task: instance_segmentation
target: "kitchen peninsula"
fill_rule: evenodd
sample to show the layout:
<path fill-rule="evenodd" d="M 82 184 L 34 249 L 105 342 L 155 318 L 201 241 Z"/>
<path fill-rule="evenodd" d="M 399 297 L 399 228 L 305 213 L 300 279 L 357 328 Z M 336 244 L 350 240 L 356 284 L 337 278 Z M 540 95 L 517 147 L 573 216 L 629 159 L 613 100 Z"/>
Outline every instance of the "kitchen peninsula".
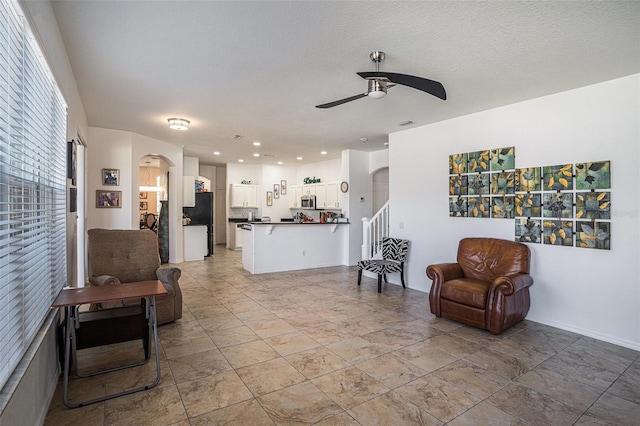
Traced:
<path fill-rule="evenodd" d="M 243 225 L 242 238 L 242 260 L 244 269 L 255 274 L 315 268 L 342 265 L 348 264 L 345 259 L 348 234 L 348 223 L 316 223 L 276 222 L 253 222 Z"/>

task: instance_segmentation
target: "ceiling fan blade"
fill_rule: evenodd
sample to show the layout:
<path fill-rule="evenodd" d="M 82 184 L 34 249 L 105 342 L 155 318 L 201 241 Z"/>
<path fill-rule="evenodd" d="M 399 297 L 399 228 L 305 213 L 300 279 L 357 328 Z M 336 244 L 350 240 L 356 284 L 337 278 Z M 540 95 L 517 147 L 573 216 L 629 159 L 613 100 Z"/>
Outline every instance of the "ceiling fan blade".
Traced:
<path fill-rule="evenodd" d="M 315 106 L 317 107 L 315 108 L 320 108 L 324 109 L 329 108 L 336 106 L 355 100 L 368 96 L 365 92 L 364 94 L 360 94 L 343 99 L 328 103 Z"/>
<path fill-rule="evenodd" d="M 443 85 L 439 82 L 420 77 L 403 74 L 384 72 L 358 72 L 357 74 L 363 78 L 367 79 L 370 78 L 386 78 L 391 82 L 417 89 L 437 97 L 443 100 L 447 100 L 446 92 Z"/>

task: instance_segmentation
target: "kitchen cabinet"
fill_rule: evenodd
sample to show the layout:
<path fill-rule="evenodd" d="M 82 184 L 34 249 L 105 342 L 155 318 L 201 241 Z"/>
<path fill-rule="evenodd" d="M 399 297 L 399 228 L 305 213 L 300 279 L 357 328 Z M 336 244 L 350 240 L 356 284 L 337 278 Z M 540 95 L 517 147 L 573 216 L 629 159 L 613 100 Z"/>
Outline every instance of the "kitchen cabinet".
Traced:
<path fill-rule="evenodd" d="M 189 225 L 183 227 L 184 235 L 184 261 L 203 260 L 208 253 L 207 240 L 208 235 L 207 233 L 207 225 Z"/>
<path fill-rule="evenodd" d="M 241 250 L 243 246 L 243 239 L 242 233 L 244 232 L 242 228 L 236 224 L 235 235 L 235 244 L 234 249 L 237 250 Z"/>
<path fill-rule="evenodd" d="M 183 207 L 195 207 L 195 176 L 183 176 Z"/>
<path fill-rule="evenodd" d="M 331 182 L 326 184 L 326 209 L 341 209 L 341 192 L 339 188 L 339 184 L 336 182 Z"/>
<path fill-rule="evenodd" d="M 327 183 L 322 183 L 316 184 L 316 202 L 317 208 L 330 210 L 335 209 L 341 209 L 340 199 L 341 200 L 338 182 L 329 182 Z"/>
<path fill-rule="evenodd" d="M 235 208 L 258 208 L 258 185 L 235 184 L 231 184 L 230 207 Z"/>
<path fill-rule="evenodd" d="M 319 209 L 323 209 L 327 208 L 326 191 L 326 184 L 324 183 L 316 183 L 315 186 L 316 204 L 316 208 Z"/>
<path fill-rule="evenodd" d="M 300 208 L 301 199 L 302 195 L 303 189 L 301 185 L 291 185 L 288 187 L 289 207 L 292 208 Z"/>
<path fill-rule="evenodd" d="M 316 192 L 316 185 L 318 184 L 305 184 L 303 185 L 302 186 L 302 195 L 317 195 Z"/>

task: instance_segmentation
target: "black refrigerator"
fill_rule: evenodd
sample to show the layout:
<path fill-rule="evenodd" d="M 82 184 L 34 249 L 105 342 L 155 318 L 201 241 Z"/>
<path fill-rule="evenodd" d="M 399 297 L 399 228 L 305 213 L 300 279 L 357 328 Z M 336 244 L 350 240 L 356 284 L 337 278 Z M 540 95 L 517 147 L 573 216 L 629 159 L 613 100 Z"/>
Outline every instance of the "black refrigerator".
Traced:
<path fill-rule="evenodd" d="M 187 215 L 191 220 L 190 225 L 207 225 L 207 246 L 208 252 L 207 256 L 212 256 L 213 254 L 214 241 L 213 237 L 213 217 L 214 201 L 212 192 L 200 192 L 195 194 L 195 207 L 183 207 L 183 213 Z"/>

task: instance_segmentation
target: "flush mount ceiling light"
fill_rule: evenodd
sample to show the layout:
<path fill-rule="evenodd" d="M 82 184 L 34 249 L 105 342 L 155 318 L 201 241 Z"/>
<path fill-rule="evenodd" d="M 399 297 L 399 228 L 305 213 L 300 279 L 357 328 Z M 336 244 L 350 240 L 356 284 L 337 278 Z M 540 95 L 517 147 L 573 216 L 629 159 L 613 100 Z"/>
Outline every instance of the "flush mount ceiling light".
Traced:
<path fill-rule="evenodd" d="M 253 146 L 260 146 L 261 144 L 262 143 L 258 141 L 254 141 L 256 142 L 253 142 Z"/>
<path fill-rule="evenodd" d="M 169 118 L 168 120 L 170 128 L 176 130 L 188 130 L 190 122 L 191 121 L 181 118 Z"/>
<path fill-rule="evenodd" d="M 215 151 L 214 150 L 213 155 L 218 156 L 221 154 L 219 151 Z"/>

